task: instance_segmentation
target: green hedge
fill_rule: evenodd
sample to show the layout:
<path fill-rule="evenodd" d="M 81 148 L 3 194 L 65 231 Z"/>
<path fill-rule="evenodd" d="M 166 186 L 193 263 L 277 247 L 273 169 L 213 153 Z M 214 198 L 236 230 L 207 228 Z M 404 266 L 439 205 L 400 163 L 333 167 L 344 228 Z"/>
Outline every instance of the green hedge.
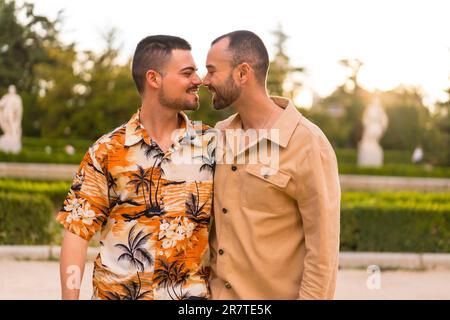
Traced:
<path fill-rule="evenodd" d="M 424 166 L 420 165 L 404 164 L 386 164 L 381 168 L 360 168 L 355 164 L 339 163 L 339 173 L 342 174 L 368 175 L 387 176 L 423 177 L 446 178 L 450 178 L 450 167 L 436 167 L 428 168 Z"/>
<path fill-rule="evenodd" d="M 72 155 L 67 155 L 64 151 L 51 149 L 53 153 L 47 154 L 44 149 L 28 149 L 24 148 L 19 154 L 12 154 L 8 153 L 0 152 L 0 162 L 8 162 L 31 163 L 46 163 L 69 164 L 78 164 L 82 161 L 83 156 L 87 149 L 84 149 L 83 152 L 79 152 L 79 150 Z"/>
<path fill-rule="evenodd" d="M 52 242 L 53 235 L 52 231 L 53 217 L 53 206 L 50 200 L 46 197 L 42 195 L 21 194 L 0 192 L 0 245 L 27 245 L 48 244 Z"/>
<path fill-rule="evenodd" d="M 342 192 L 342 207 L 353 204 L 364 205 L 377 205 L 381 204 L 400 205 L 407 203 L 412 204 L 437 203 L 450 204 L 450 192 L 434 193 L 425 193 L 410 191 L 386 192 L 359 192 L 354 191 L 350 192 Z"/>
<path fill-rule="evenodd" d="M 0 191 L 6 192 L 21 193 L 39 194 L 48 197 L 52 202 L 55 208 L 60 208 L 68 192 L 71 185 L 71 181 L 44 181 L 46 182 L 40 181 L 18 180 L 10 179 L 0 179 Z"/>
<path fill-rule="evenodd" d="M 344 174 L 371 175 L 392 176 L 425 177 L 450 178 L 450 167 L 427 167 L 423 165 L 415 165 L 410 162 L 412 152 L 395 150 L 385 150 L 384 155 L 384 166 L 381 168 L 359 168 L 357 165 L 357 150 L 353 149 L 342 149 L 335 149 L 339 165 L 339 173 Z M 51 139 L 23 137 L 23 148 L 20 154 L 12 154 L 0 152 L 0 162 L 44 163 L 79 164 L 88 148 L 95 140 L 57 139 Z M 67 144 L 71 144 L 75 149 L 75 154 L 71 155 L 67 154 L 64 149 Z M 45 151 L 45 146 L 51 146 L 52 151 L 49 155 Z"/>
<path fill-rule="evenodd" d="M 450 193 L 389 192 L 343 192 L 342 196 L 341 217 L 341 251 L 412 252 L 450 252 Z M 0 179 L 0 204 L 9 203 L 6 207 L 15 207 L 10 211 L 26 220 L 29 224 L 22 224 L 31 230 L 39 229 L 45 234 L 48 230 L 44 225 L 50 225 L 50 242 L 60 243 L 61 226 L 54 221 L 54 214 L 60 207 L 70 187 L 70 181 L 46 182 L 4 179 Z M 46 223 L 30 221 L 28 213 L 35 211 L 28 209 L 37 207 L 40 211 L 47 210 L 47 215 L 39 213 L 39 217 L 45 216 L 49 219 Z M 34 243 L 35 231 L 17 233 L 16 241 L 22 244 L 29 244 Z M 15 226 L 1 217 L 0 226 L 1 232 L 14 230 Z M 24 195 L 9 196 L 22 201 L 5 200 L 5 191 L 19 193 Z M 5 235 L 0 236 L 0 244 L 4 244 Z M 34 193 L 33 197 L 23 193 Z M 2 209 L 0 216 L 6 211 Z"/>
<path fill-rule="evenodd" d="M 383 155 L 385 165 L 386 164 L 411 164 L 411 158 L 413 151 L 393 150 L 384 150 Z M 340 163 L 351 164 L 357 164 L 357 149 L 351 149 L 335 148 L 336 155 Z"/>
<path fill-rule="evenodd" d="M 348 251 L 406 252 L 450 252 L 450 193 L 434 194 L 423 194 L 411 192 L 387 193 L 349 193 L 343 193 L 341 211 L 341 251 Z"/>
<path fill-rule="evenodd" d="M 44 138 L 26 137 L 22 137 L 22 143 L 24 148 L 35 149 L 44 149 L 47 145 L 51 146 L 53 150 L 64 150 L 65 146 L 69 144 L 73 146 L 77 150 L 86 150 L 96 139 L 91 140 L 75 139 L 50 139 Z"/>
<path fill-rule="evenodd" d="M 82 159 L 89 146 L 95 141 L 88 140 L 66 139 L 47 139 L 41 138 L 23 137 L 22 141 L 23 145 L 22 151 L 18 154 L 13 154 L 0 152 L 0 162 L 10 162 L 33 163 L 57 163 L 78 164 Z M 75 148 L 75 152 L 72 156 L 65 152 L 65 146 L 69 144 Z M 51 146 L 51 152 L 49 155 L 45 150 L 46 146 Z"/>

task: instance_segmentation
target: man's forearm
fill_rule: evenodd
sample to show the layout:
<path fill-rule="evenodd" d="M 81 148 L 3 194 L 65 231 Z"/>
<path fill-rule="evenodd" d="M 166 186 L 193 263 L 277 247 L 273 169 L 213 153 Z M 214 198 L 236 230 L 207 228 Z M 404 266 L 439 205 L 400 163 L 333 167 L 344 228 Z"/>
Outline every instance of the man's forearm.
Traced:
<path fill-rule="evenodd" d="M 60 273 L 62 296 L 62 300 L 75 300 L 79 299 L 79 293 L 85 265 L 88 245 L 88 241 L 85 240 L 72 233 L 65 231 L 61 249 L 60 262 Z"/>

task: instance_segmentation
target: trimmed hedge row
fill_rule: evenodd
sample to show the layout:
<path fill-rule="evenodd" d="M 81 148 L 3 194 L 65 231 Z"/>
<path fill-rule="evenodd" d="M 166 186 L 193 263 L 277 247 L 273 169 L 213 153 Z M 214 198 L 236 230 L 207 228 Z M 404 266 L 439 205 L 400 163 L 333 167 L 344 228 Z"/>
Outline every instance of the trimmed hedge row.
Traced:
<path fill-rule="evenodd" d="M 448 178 L 450 178 L 450 167 L 436 167 L 428 168 L 422 165 L 402 164 L 384 164 L 382 168 L 361 168 L 354 164 L 343 163 L 339 162 L 339 173 L 342 174 L 367 175 L 386 176 L 420 177 Z"/>
<path fill-rule="evenodd" d="M 357 159 L 357 150 L 353 149 L 342 149 L 335 149 L 338 160 L 340 173 L 345 174 L 395 176 L 422 177 L 450 178 L 450 167 L 427 167 L 423 165 L 415 165 L 411 163 L 411 156 L 412 152 L 396 150 L 385 150 L 384 155 L 384 166 L 381 168 L 360 168 L 356 165 Z M 0 162 L 46 163 L 75 164 L 79 164 L 88 148 L 95 140 L 67 139 L 51 139 L 24 137 L 23 142 L 24 147 L 21 153 L 16 155 L 7 153 L 0 152 Z M 71 144 L 76 150 L 75 154 L 71 155 L 66 154 L 64 148 L 67 144 Z M 52 151 L 49 155 L 45 151 L 46 146 L 52 146 Z"/>
<path fill-rule="evenodd" d="M 435 205 L 430 207 L 386 206 L 356 206 L 346 207 L 341 210 L 341 251 L 366 251 L 389 252 L 450 252 L 450 206 L 441 207 Z"/>
<path fill-rule="evenodd" d="M 39 194 L 48 197 L 52 202 L 55 208 L 60 208 L 68 192 L 72 182 L 64 181 L 36 181 L 24 180 L 4 179 L 0 179 L 0 192 L 25 193 L 35 194 Z"/>
<path fill-rule="evenodd" d="M 410 191 L 386 192 L 361 192 L 354 191 L 350 192 L 343 192 L 341 197 L 343 205 L 344 206 L 348 204 L 355 204 L 374 205 L 383 203 L 392 204 L 417 203 L 417 204 L 430 203 L 435 203 L 450 204 L 450 193 L 446 192 L 438 193 L 425 193 Z"/>
<path fill-rule="evenodd" d="M 13 154 L 0 152 L 0 161 L 3 162 L 37 163 L 50 163 L 73 164 L 79 164 L 88 148 L 95 141 L 75 139 L 51 139 L 27 137 L 22 137 L 23 149 L 19 154 Z M 67 144 L 72 145 L 75 149 L 75 153 L 72 155 L 67 154 L 64 149 Z M 47 146 L 51 146 L 51 153 L 47 154 L 45 150 Z"/>
<path fill-rule="evenodd" d="M 341 211 L 341 251 L 348 251 L 406 252 L 450 252 L 450 193 L 434 194 L 424 194 L 412 192 L 384 193 L 372 193 L 348 192 L 343 193 Z"/>
<path fill-rule="evenodd" d="M 81 139 L 74 139 L 70 138 L 64 139 L 44 138 L 28 137 L 22 137 L 22 141 L 24 148 L 37 149 L 44 149 L 47 145 L 51 146 L 54 150 L 63 150 L 66 145 L 70 144 L 76 149 L 81 149 L 86 150 L 96 139 L 91 140 Z"/>
<path fill-rule="evenodd" d="M 79 164 L 81 161 L 87 149 L 83 149 L 83 152 L 77 151 L 75 154 L 71 155 L 66 154 L 64 151 L 53 150 L 52 153 L 48 154 L 42 149 L 24 149 L 18 154 L 0 152 L 0 162 L 7 162 L 30 163 L 46 163 L 69 164 Z"/>
<path fill-rule="evenodd" d="M 383 159 L 385 164 L 411 164 L 411 158 L 413 151 L 393 150 L 384 150 L 383 155 Z M 351 164 L 357 164 L 357 150 L 353 149 L 335 148 L 336 155 L 340 163 Z"/>
<path fill-rule="evenodd" d="M 386 192 L 371 193 L 361 192 L 344 192 L 342 196 L 341 221 L 341 251 L 412 252 L 450 252 L 450 193 Z M 60 241 L 61 226 L 54 221 L 54 214 L 60 207 L 70 187 L 70 182 L 43 182 L 5 179 L 0 181 L 0 244 L 43 244 Z M 33 215 L 31 219 L 30 211 Z"/>
<path fill-rule="evenodd" d="M 21 194 L 0 192 L 0 245 L 8 245 L 21 244 L 26 245 L 49 244 L 52 240 L 52 232 L 53 206 L 50 200 L 46 196 L 35 194 Z"/>

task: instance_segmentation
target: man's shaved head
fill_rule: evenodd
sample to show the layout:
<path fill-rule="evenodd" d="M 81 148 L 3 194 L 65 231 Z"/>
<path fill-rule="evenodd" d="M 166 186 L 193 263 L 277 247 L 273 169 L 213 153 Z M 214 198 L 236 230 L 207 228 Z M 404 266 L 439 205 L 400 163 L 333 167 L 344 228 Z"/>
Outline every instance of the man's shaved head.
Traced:
<path fill-rule="evenodd" d="M 269 59 L 268 52 L 262 40 L 257 35 L 252 32 L 244 30 L 238 30 L 226 34 L 219 37 L 212 42 L 211 46 L 224 39 L 229 39 L 228 49 L 232 56 L 232 68 L 242 63 L 248 63 L 253 69 L 257 79 L 260 84 L 264 85 L 266 80 L 269 63 Z"/>

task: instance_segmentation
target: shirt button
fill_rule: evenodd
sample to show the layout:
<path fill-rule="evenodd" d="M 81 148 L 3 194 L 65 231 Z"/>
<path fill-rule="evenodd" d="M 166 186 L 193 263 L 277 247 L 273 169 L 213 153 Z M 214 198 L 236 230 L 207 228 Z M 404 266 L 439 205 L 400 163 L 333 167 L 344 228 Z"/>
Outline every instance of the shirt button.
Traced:
<path fill-rule="evenodd" d="M 236 171 L 237 169 L 238 168 L 234 165 L 231 167 L 232 171 Z"/>
<path fill-rule="evenodd" d="M 218 253 L 221 255 L 225 254 L 224 253 L 224 250 L 223 249 L 219 249 Z"/>
<path fill-rule="evenodd" d="M 233 287 L 228 283 L 226 283 L 225 286 L 225 288 L 230 289 Z"/>
<path fill-rule="evenodd" d="M 222 211 L 225 215 L 228 211 L 226 208 L 223 208 Z"/>

